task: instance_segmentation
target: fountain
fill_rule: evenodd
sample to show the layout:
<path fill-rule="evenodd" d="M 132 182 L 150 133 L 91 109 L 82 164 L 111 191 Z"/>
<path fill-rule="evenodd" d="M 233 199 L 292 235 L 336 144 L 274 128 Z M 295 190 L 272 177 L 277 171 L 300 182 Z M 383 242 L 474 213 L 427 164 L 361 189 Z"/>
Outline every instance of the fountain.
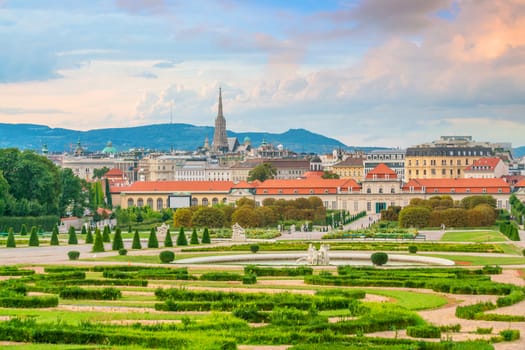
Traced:
<path fill-rule="evenodd" d="M 328 255 L 329 248 L 329 244 L 323 244 L 322 243 L 318 251 L 310 242 L 307 252 L 308 253 L 306 257 L 302 257 L 296 260 L 297 264 L 305 262 L 309 265 L 330 265 L 330 259 Z"/>

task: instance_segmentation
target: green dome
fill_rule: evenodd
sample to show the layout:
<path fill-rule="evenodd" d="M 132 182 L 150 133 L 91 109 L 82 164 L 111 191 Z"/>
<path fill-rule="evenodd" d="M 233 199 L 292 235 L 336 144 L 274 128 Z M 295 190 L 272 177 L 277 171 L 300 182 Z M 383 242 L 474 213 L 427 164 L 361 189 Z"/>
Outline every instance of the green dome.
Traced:
<path fill-rule="evenodd" d="M 115 147 L 114 148 L 111 141 L 108 141 L 107 145 L 106 146 L 102 151 L 102 153 L 107 154 L 113 154 L 117 153 L 117 151 Z"/>
<path fill-rule="evenodd" d="M 248 136 L 247 135 L 244 139 L 243 143 L 250 143 L 251 141 L 250 137 Z"/>

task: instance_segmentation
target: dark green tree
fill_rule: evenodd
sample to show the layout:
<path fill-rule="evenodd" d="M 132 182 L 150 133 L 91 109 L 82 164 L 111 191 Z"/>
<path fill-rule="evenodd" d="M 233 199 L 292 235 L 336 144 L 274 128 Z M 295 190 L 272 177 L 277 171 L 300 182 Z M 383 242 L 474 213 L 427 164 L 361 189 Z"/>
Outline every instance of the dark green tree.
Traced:
<path fill-rule="evenodd" d="M 177 246 L 187 246 L 188 244 L 186 236 L 184 231 L 184 227 L 181 227 L 177 238 Z"/>
<path fill-rule="evenodd" d="M 81 232 L 82 235 L 86 235 L 87 233 L 86 226 L 84 225 L 82 225 Z"/>
<path fill-rule="evenodd" d="M 273 179 L 277 173 L 277 171 L 275 167 L 270 163 L 266 162 L 263 163 L 256 166 L 256 167 L 249 171 L 248 176 L 248 181 L 252 181 L 257 180 L 263 182 L 268 179 Z"/>
<path fill-rule="evenodd" d="M 142 249 L 141 241 L 140 240 L 140 236 L 138 230 L 136 229 L 134 233 L 132 244 L 132 249 Z"/>
<path fill-rule="evenodd" d="M 58 232 L 59 234 L 58 227 L 55 225 L 53 228 L 51 237 L 50 241 L 50 245 L 54 246 L 58 246 L 59 245 Z"/>
<path fill-rule="evenodd" d="M 204 230 L 202 240 L 201 242 L 204 244 L 208 244 L 212 242 L 211 241 L 208 228 L 206 227 Z"/>
<path fill-rule="evenodd" d="M 173 247 L 173 243 L 170 231 L 171 230 L 167 229 L 166 236 L 164 242 L 164 246 L 167 247 Z"/>
<path fill-rule="evenodd" d="M 16 247 L 16 243 L 14 235 L 14 231 L 12 227 L 10 227 L 8 231 L 8 236 L 6 244 L 7 249 L 8 248 L 14 248 Z"/>
<path fill-rule="evenodd" d="M 159 246 L 156 234 L 156 232 L 155 228 L 152 227 L 150 231 L 150 234 L 148 240 L 148 248 L 158 248 Z"/>
<path fill-rule="evenodd" d="M 381 252 L 376 252 L 371 255 L 371 260 L 374 265 L 381 266 L 387 263 L 388 261 L 388 257 L 387 253 Z"/>
<path fill-rule="evenodd" d="M 22 224 L 20 232 L 20 235 L 23 236 L 27 235 L 27 228 L 26 224 Z"/>
<path fill-rule="evenodd" d="M 87 231 L 85 238 L 85 243 L 88 244 L 92 244 L 94 240 L 93 234 L 91 229 L 90 227 Z M 95 229 L 98 230 L 98 228 Z"/>
<path fill-rule="evenodd" d="M 111 242 L 110 233 L 110 229 L 108 225 L 105 225 L 103 231 L 102 235 L 103 241 L 104 242 L 108 243 Z"/>
<path fill-rule="evenodd" d="M 29 241 L 29 246 L 39 246 L 39 239 L 36 226 L 33 226 L 31 230 L 31 233 Z"/>
<path fill-rule="evenodd" d="M 190 240 L 190 244 L 195 245 L 199 244 L 199 239 L 198 237 L 196 228 L 193 228 L 192 234 Z"/>
<path fill-rule="evenodd" d="M 94 242 L 92 250 L 92 252 L 103 252 L 105 251 L 103 239 L 102 235 L 99 229 L 97 228 L 95 231 L 95 235 Z"/>
<path fill-rule="evenodd" d="M 61 189 L 59 200 L 59 212 L 61 216 L 73 215 L 78 217 L 82 216 L 86 205 L 87 205 L 89 191 L 87 190 L 88 186 L 85 180 L 82 180 L 74 174 L 72 170 L 68 168 L 64 168 L 59 170 Z"/>
<path fill-rule="evenodd" d="M 74 227 L 70 225 L 69 230 L 68 244 L 73 245 L 79 244 L 78 243 L 77 237 L 76 235 L 76 231 Z"/>
<path fill-rule="evenodd" d="M 112 209 L 113 207 L 112 203 L 112 199 L 110 189 L 109 181 L 106 177 L 105 182 L 105 187 L 106 203 L 108 207 L 108 208 Z"/>
<path fill-rule="evenodd" d="M 122 237 L 121 230 L 118 226 L 115 231 L 115 235 L 113 240 L 112 249 L 113 250 L 117 250 L 117 251 L 123 248 L 124 248 L 123 240 Z"/>
<path fill-rule="evenodd" d="M 192 217 L 192 222 L 193 226 L 198 227 L 210 227 L 219 228 L 224 226 L 225 220 L 224 212 L 218 208 L 210 207 L 201 207 L 196 210 Z"/>
<path fill-rule="evenodd" d="M 103 168 L 97 168 L 93 169 L 93 174 L 92 178 L 95 179 L 102 179 L 106 173 L 110 170 L 109 168 L 104 166 Z"/>

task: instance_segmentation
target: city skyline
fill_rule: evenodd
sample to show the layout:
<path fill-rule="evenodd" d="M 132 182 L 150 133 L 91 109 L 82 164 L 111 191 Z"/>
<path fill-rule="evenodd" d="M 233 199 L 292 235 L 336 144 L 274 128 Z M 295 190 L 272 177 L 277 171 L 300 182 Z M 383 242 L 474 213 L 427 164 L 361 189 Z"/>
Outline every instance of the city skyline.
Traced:
<path fill-rule="evenodd" d="M 0 123 L 32 123 L 79 130 L 132 126 L 173 122 L 212 126 L 217 112 L 217 94 L 221 86 L 227 129 L 239 132 L 283 132 L 292 128 L 304 128 L 354 146 L 407 147 L 437 139 L 442 135 L 471 135 L 478 141 L 512 142 L 513 146 L 522 146 L 525 132 L 525 28 L 525 3 L 519 0 L 497 1 L 398 0 L 338 1 L 204 1 L 188 2 L 153 0 L 145 1 L 125 0 L 70 3 L 63 1 L 18 1 L 0 0 L 0 34 L 4 39 L 4 48 L 0 53 Z"/>

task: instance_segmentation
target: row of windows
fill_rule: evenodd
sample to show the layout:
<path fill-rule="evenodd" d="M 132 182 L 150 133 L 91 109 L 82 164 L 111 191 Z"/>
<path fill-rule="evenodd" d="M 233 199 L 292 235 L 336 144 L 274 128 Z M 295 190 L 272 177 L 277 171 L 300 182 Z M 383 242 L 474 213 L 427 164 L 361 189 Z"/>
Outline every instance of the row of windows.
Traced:
<path fill-rule="evenodd" d="M 127 203 L 128 207 L 132 207 L 136 205 L 138 207 L 142 207 L 146 205 L 151 208 L 157 210 L 162 210 L 165 204 L 167 205 L 167 200 L 160 198 L 156 198 L 156 207 L 153 206 L 154 202 L 153 198 L 147 198 L 145 202 L 143 198 L 137 198 L 136 204 L 133 198 L 128 198 Z M 200 205 L 207 206 L 211 204 L 215 205 L 219 204 L 219 199 L 215 197 L 210 200 L 206 197 L 202 199 L 200 203 L 198 198 L 193 197 L 191 201 L 191 206 L 196 206 Z M 221 202 L 224 204 L 227 202 L 227 198 L 222 198 Z"/>
<path fill-rule="evenodd" d="M 437 161 L 435 160 L 430 160 L 430 164 L 431 166 L 435 166 L 437 165 Z M 440 161 L 442 166 L 446 166 L 448 161 L 444 159 Z M 456 160 L 456 165 L 458 166 L 462 166 L 461 158 Z M 427 166 L 427 160 L 423 159 L 422 162 L 421 161 L 422 166 Z M 420 165 L 420 161 L 416 159 L 414 163 L 415 163 L 415 167 Z M 454 166 L 454 160 L 450 159 L 449 164 L 450 166 Z M 465 159 L 465 165 L 469 165 L 469 158 Z M 408 160 L 408 166 L 412 166 L 412 160 Z"/>
<path fill-rule="evenodd" d="M 421 175 L 424 176 L 428 175 L 427 169 L 423 169 L 420 173 L 420 171 L 421 170 L 417 169 L 413 172 L 409 168 L 408 172 L 409 178 L 413 174 L 417 177 Z M 453 169 L 449 169 L 449 175 L 452 176 L 456 173 L 457 176 L 461 176 L 461 169 L 457 169 L 455 173 Z M 447 173 L 447 169 L 441 169 L 441 175 L 446 177 Z M 437 174 L 437 170 L 435 169 L 430 169 L 430 173 L 431 175 L 435 175 Z"/>

